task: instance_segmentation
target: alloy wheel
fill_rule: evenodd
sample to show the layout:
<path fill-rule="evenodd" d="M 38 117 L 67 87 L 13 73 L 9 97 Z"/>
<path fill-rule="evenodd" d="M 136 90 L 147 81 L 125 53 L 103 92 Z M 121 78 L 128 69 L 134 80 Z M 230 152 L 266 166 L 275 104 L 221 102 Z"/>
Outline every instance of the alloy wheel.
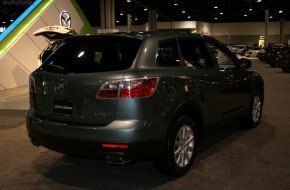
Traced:
<path fill-rule="evenodd" d="M 175 163 L 180 167 L 186 167 L 192 158 L 195 144 L 194 143 L 194 134 L 192 128 L 188 125 L 183 125 L 178 132 L 175 140 L 174 149 L 174 155 Z"/>
<path fill-rule="evenodd" d="M 262 108 L 261 101 L 259 96 L 255 96 L 253 100 L 253 104 L 252 115 L 253 121 L 254 123 L 258 122 L 260 117 Z"/>

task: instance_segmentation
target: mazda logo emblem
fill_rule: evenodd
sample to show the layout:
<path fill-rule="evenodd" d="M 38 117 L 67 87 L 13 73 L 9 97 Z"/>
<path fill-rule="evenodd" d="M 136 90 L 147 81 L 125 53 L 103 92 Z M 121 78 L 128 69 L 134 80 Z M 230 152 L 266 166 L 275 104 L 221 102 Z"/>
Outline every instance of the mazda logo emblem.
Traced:
<path fill-rule="evenodd" d="M 70 14 L 66 11 L 62 11 L 64 12 L 61 12 L 60 17 L 60 25 L 66 27 L 71 28 L 71 18 Z"/>
<path fill-rule="evenodd" d="M 56 84 L 55 84 L 54 88 L 54 92 L 57 94 L 62 94 L 64 90 L 64 84 L 58 83 Z"/>

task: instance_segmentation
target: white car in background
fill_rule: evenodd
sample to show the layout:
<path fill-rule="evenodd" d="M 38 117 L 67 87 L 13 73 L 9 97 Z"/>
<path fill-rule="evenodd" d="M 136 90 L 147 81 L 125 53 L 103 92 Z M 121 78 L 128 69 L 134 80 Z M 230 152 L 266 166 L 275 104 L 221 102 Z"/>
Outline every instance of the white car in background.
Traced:
<path fill-rule="evenodd" d="M 63 42 L 64 38 L 65 38 L 79 35 L 72 29 L 67 27 L 55 25 L 53 26 L 47 26 L 39 29 L 32 34 L 35 36 L 41 36 L 45 37 L 48 43 L 48 44 L 44 49 L 39 55 L 39 64 L 40 64 L 48 58 Z"/>
<path fill-rule="evenodd" d="M 245 56 L 248 57 L 257 57 L 258 52 L 261 51 L 261 47 L 254 47 L 252 48 L 247 51 L 246 50 Z"/>
<path fill-rule="evenodd" d="M 231 51 L 236 54 L 242 54 L 244 52 L 248 49 L 248 46 L 246 45 L 234 45 L 231 47 Z"/>

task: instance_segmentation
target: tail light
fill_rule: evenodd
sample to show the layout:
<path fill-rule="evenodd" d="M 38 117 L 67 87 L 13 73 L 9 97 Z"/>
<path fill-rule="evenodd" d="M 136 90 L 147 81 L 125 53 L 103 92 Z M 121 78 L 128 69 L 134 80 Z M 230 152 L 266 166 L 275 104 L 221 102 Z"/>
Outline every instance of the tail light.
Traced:
<path fill-rule="evenodd" d="M 36 86 L 34 77 L 30 76 L 29 79 L 29 92 L 36 93 Z"/>
<path fill-rule="evenodd" d="M 153 77 L 151 78 L 131 79 L 122 80 L 118 81 L 114 81 L 106 82 L 100 89 L 97 95 L 97 98 L 119 98 L 117 97 L 124 98 L 129 98 L 146 97 L 152 95 L 155 90 L 158 82 L 158 78 L 157 77 Z"/>

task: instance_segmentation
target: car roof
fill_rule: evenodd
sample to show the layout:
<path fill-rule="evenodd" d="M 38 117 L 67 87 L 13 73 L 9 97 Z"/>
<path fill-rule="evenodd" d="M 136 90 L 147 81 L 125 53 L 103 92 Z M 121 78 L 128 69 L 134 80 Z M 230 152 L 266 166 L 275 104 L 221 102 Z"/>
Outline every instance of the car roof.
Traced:
<path fill-rule="evenodd" d="M 199 34 L 195 34 L 183 32 L 149 32 L 145 31 L 147 32 L 126 32 L 108 33 L 104 33 L 80 36 L 70 37 L 73 38 L 92 38 L 102 36 L 103 36 L 122 37 L 120 36 L 128 37 L 142 40 L 145 38 L 149 38 L 159 40 L 163 40 L 177 38 L 185 38 L 189 37 L 194 38 L 201 38 L 199 39 L 205 38 L 209 38 L 214 40 L 214 39 L 208 36 L 203 35 Z"/>

